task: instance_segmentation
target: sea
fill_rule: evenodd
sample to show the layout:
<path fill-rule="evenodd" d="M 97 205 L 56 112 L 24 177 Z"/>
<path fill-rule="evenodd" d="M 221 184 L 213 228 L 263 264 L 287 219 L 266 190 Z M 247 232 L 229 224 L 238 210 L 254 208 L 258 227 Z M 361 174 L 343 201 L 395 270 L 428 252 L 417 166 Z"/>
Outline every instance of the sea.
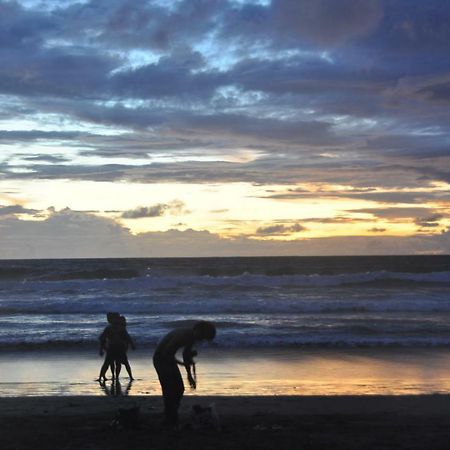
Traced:
<path fill-rule="evenodd" d="M 186 390 L 186 395 L 257 395 L 374 395 L 449 394 L 450 387 L 450 256 L 413 256 L 198 258 L 13 260 L 0 261 L 0 397 L 4 396 L 161 395 L 158 379 L 152 364 L 152 353 L 158 341 L 171 329 L 190 326 L 198 320 L 210 320 L 218 327 L 215 341 L 197 346 L 197 391 Z M 128 330 L 138 348 L 128 354 L 135 380 L 128 384 L 125 372 L 119 382 L 96 383 L 101 363 L 98 338 L 107 323 L 107 312 L 118 312 L 126 317 Z"/>
<path fill-rule="evenodd" d="M 154 347 L 160 337 L 170 329 L 188 325 L 197 320 L 209 320 L 216 324 L 218 331 L 214 346 L 231 348 L 324 346 L 329 347 L 347 347 L 400 346 L 429 347 L 450 345 L 450 256 L 366 256 L 362 257 L 303 257 L 124 259 L 10 260 L 0 262 L 0 349 L 76 348 L 97 346 L 98 336 L 106 324 L 106 313 L 115 310 L 126 317 L 129 331 L 139 346 Z"/>

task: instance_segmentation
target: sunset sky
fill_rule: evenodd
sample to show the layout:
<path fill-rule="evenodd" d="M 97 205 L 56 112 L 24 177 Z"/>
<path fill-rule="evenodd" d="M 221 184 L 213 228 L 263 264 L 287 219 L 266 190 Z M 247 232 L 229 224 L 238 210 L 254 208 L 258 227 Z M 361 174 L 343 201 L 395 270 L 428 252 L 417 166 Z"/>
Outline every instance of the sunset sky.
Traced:
<path fill-rule="evenodd" d="M 0 3 L 0 258 L 152 256 L 394 254 L 450 253 L 450 1 L 436 0 L 157 0 L 150 1 L 100 0 L 19 0 Z"/>

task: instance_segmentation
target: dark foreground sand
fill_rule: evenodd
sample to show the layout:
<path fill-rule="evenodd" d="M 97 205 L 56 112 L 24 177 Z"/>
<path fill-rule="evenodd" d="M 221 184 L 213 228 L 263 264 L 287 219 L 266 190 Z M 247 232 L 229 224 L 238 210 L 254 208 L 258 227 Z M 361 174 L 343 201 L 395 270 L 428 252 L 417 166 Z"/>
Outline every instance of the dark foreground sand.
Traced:
<path fill-rule="evenodd" d="M 219 432 L 212 430 L 195 431 L 186 428 L 175 434 L 162 431 L 158 426 L 161 416 L 161 398 L 152 396 L 138 397 L 52 397 L 0 398 L 0 448 L 5 450 L 24 449 L 109 449 L 276 449 L 356 449 L 360 450 L 381 449 L 450 449 L 450 395 L 431 395 L 426 396 L 354 396 L 316 397 L 201 397 L 185 396 L 181 413 L 184 424 L 188 420 L 190 409 L 195 402 L 206 406 L 214 401 L 223 429 Z M 127 429 L 113 430 L 110 424 L 119 408 L 127 408 L 136 405 L 140 406 L 140 427 L 136 430 Z"/>

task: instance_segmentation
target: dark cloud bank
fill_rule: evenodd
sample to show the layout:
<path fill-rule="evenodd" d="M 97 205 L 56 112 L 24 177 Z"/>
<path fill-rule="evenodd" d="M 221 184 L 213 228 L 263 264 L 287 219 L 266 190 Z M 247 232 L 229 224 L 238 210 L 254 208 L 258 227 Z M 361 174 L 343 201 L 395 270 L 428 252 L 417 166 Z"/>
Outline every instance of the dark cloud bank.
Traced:
<path fill-rule="evenodd" d="M 1 116 L 16 119 L 32 118 L 39 114 L 54 114 L 70 121 L 119 129 L 124 132 L 111 146 L 111 137 L 98 132 L 56 132 L 33 130 L 0 133 L 0 142 L 64 142 L 68 140 L 84 154 L 109 157 L 134 154 L 144 158 L 153 152 L 189 153 L 190 148 L 231 152 L 237 147 L 260 150 L 260 159 L 248 166 L 209 163 L 191 168 L 172 163 L 159 168 L 158 181 L 190 180 L 194 182 L 247 180 L 251 182 L 290 183 L 307 178 L 302 168 L 313 168 L 315 181 L 384 186 L 391 167 L 395 166 L 402 185 L 425 185 L 434 180 L 449 181 L 450 173 L 443 162 L 448 162 L 448 105 L 450 98 L 450 62 L 448 55 L 450 4 L 437 0 L 346 0 L 338 3 L 332 0 L 274 0 L 266 4 L 211 0 L 183 0 L 164 8 L 164 2 L 131 2 L 123 0 L 98 0 L 72 4 L 47 1 L 47 8 L 24 6 L 19 2 L 0 2 L 1 15 L 0 24 L 0 92 L 7 100 L 0 109 Z M 51 170 L 37 161 L 28 177 L 105 180 L 104 176 L 74 163 L 57 162 Z M 130 180 L 153 182 L 152 167 L 124 167 L 119 174 Z M 3 176 L 16 177 L 17 166 L 3 165 Z M 319 155 L 326 151 L 337 155 L 331 166 L 327 158 Z M 291 165 L 285 179 L 279 173 Z"/>
<path fill-rule="evenodd" d="M 318 255 L 398 254 L 443 253 L 450 253 L 450 230 L 436 235 L 422 235 L 407 237 L 392 237 L 388 236 L 362 237 L 357 236 L 305 239 L 286 241 L 262 240 L 242 236 L 230 239 L 226 239 L 207 231 L 185 230 L 170 230 L 163 232 L 152 232 L 133 235 L 125 228 L 112 220 L 81 212 L 76 212 L 67 208 L 60 211 L 51 210 L 48 218 L 40 222 L 20 220 L 11 216 L 0 221 L 0 242 L 3 258 L 123 257 L 228 256 L 301 255 L 305 256 Z M 262 234 L 282 234 L 289 227 L 278 226 L 278 228 L 260 230 Z M 301 226 L 294 224 L 295 231 L 303 231 Z"/>

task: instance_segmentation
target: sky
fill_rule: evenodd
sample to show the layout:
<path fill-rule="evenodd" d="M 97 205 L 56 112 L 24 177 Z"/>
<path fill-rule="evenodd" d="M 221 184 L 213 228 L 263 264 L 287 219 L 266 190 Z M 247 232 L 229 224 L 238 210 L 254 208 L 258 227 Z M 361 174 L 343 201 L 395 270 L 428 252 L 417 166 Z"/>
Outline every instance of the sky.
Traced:
<path fill-rule="evenodd" d="M 150 1 L 100 0 L 86 1 L 52 0 L 0 1 L 0 258 L 311 255 L 396 254 L 450 254 L 450 2 L 441 0 L 154 0 Z"/>

